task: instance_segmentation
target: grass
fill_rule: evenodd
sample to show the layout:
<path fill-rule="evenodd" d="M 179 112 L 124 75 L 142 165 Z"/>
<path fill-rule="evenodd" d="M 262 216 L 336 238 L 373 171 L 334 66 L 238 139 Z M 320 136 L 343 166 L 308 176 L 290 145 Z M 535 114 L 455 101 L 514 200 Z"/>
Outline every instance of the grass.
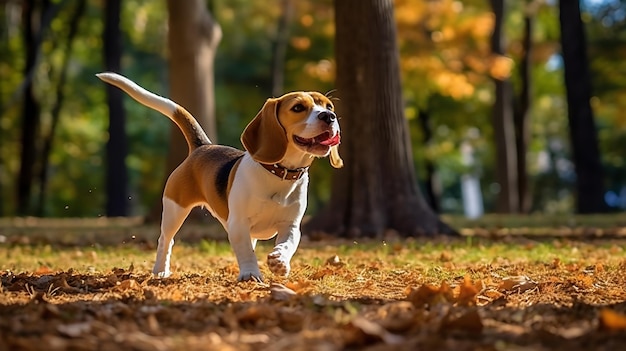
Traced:
<path fill-rule="evenodd" d="M 182 233 L 172 256 L 174 277 L 157 281 L 149 276 L 155 253 L 156 228 L 132 223 L 90 226 L 84 231 L 94 234 L 85 243 L 78 239 L 83 227 L 71 222 L 60 225 L 14 227 L 0 246 L 0 349 L 37 349 L 43 341 L 52 350 L 78 349 L 237 350 L 330 349 L 497 349 L 569 350 L 626 348 L 626 238 L 620 235 L 597 235 L 598 224 L 603 224 L 602 233 L 620 233 L 621 216 L 608 216 L 602 220 L 592 217 L 575 220 L 582 227 L 570 227 L 569 235 L 562 235 L 563 227 L 548 220 L 539 225 L 535 219 L 520 227 L 502 227 L 502 218 L 488 218 L 461 231 L 481 229 L 489 234 L 457 238 L 417 239 L 304 241 L 292 261 L 292 272 L 288 278 L 272 276 L 264 263 L 272 242 L 260 242 L 256 250 L 265 283 L 236 283 L 238 267 L 228 242 Z M 540 235 L 529 229 L 531 224 L 551 235 Z M 50 229 L 63 234 L 60 241 L 54 241 Z M 95 243 L 101 234 L 106 235 L 106 245 Z M 508 230 L 522 235 L 503 235 L 503 229 Z M 592 235 L 573 235 L 591 231 Z M 200 231 L 192 226 L 186 230 Z"/>
<path fill-rule="evenodd" d="M 523 265 L 549 265 L 556 261 L 566 264 L 591 265 L 601 261 L 608 267 L 616 266 L 626 260 L 626 252 L 620 242 L 609 240 L 597 240 L 590 242 L 565 239 L 540 240 L 516 239 L 495 241 L 483 238 L 463 238 L 442 240 L 410 239 L 392 242 L 369 240 L 361 242 L 353 241 L 317 242 L 303 243 L 292 262 L 294 279 L 305 279 L 310 272 L 328 266 L 327 261 L 337 255 L 339 261 L 337 265 L 350 272 L 366 271 L 382 271 L 393 276 L 396 272 L 404 270 L 417 273 L 426 280 L 439 281 L 454 279 L 472 273 L 476 267 L 507 267 Z M 66 271 L 71 269 L 78 273 L 107 273 L 114 267 L 128 268 L 132 264 L 136 272 L 150 272 L 155 253 L 152 246 L 125 244 L 114 247 L 105 246 L 69 247 L 47 244 L 33 245 L 0 246 L 1 270 L 16 272 L 34 272 L 43 267 L 51 271 Z M 236 264 L 230 246 L 226 241 L 203 240 L 198 243 L 177 243 L 174 247 L 172 262 L 174 270 L 180 274 L 195 272 L 206 274 L 212 270 Z M 259 243 L 257 250 L 260 265 L 265 269 L 263 259 L 271 249 L 271 241 Z M 272 277 L 266 269 L 266 276 Z"/>

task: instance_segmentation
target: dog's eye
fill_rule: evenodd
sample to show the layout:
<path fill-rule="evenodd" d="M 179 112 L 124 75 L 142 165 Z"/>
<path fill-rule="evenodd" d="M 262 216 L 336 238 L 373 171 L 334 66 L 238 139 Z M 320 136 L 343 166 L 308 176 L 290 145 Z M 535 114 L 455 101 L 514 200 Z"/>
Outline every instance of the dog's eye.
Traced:
<path fill-rule="evenodd" d="M 296 104 L 290 109 L 293 111 L 297 113 L 305 111 L 307 109 L 301 104 Z"/>
<path fill-rule="evenodd" d="M 334 108 L 332 104 L 328 103 L 326 106 L 327 109 L 331 111 L 333 111 Z"/>

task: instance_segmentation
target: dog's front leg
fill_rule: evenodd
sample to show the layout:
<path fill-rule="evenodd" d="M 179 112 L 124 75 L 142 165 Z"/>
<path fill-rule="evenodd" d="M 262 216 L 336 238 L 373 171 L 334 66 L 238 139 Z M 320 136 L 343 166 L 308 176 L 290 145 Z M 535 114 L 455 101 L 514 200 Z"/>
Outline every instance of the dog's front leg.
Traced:
<path fill-rule="evenodd" d="M 269 269 L 275 274 L 281 276 L 287 276 L 290 271 L 290 261 L 297 249 L 300 242 L 301 235 L 299 223 L 291 223 L 279 228 L 274 249 L 268 254 L 268 261 L 267 261 Z"/>
<path fill-rule="evenodd" d="M 228 226 L 228 238 L 237 260 L 240 272 L 238 278 L 239 281 L 255 280 L 262 281 L 262 276 L 260 272 L 256 255 L 255 255 L 249 231 L 249 225 L 241 223 L 245 221 L 231 220 L 229 217 Z"/>

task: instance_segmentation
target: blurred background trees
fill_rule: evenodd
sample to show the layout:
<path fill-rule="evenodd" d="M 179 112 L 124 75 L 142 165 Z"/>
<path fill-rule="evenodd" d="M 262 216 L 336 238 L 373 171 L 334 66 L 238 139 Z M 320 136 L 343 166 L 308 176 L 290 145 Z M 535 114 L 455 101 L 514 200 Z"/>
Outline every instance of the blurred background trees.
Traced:
<path fill-rule="evenodd" d="M 395 0 L 393 4 L 397 34 L 403 110 L 409 132 L 412 160 L 419 187 L 433 208 L 442 213 L 477 215 L 484 212 L 557 213 L 593 212 L 626 209 L 626 59 L 626 2 L 619 0 L 584 0 L 580 2 L 530 0 L 517 2 L 473 0 Z M 0 216 L 28 215 L 51 216 L 102 216 L 107 214 L 107 159 L 106 146 L 111 118 L 122 118 L 119 112 L 110 117 L 106 86 L 93 76 L 109 67 L 105 61 L 105 14 L 110 2 L 77 2 L 57 0 L 0 1 Z M 335 26 L 332 1 L 276 1 L 271 5 L 261 0 L 195 1 L 195 14 L 209 25 L 196 26 L 198 45 L 188 44 L 181 32 L 192 20 L 176 25 L 167 1 L 125 0 L 119 14 L 120 71 L 151 91 L 173 97 L 191 110 L 193 103 L 182 99 L 196 91 L 208 104 L 214 95 L 214 106 L 196 113 L 198 118 L 209 118 L 215 108 L 215 130 L 206 129 L 218 137 L 220 143 L 240 147 L 239 134 L 267 97 L 291 90 L 317 90 L 325 92 L 335 89 Z M 155 112 L 124 98 L 125 126 L 128 154 L 124 156 L 128 177 L 124 199 L 129 215 L 146 215 L 160 199 L 169 151 L 178 147 L 170 140 L 171 122 Z M 326 162 L 315 162 L 312 172 L 309 213 L 316 214 L 331 197 L 332 172 Z M 188 84 L 175 82 L 175 54 L 194 49 L 204 55 L 197 64 L 208 65 L 202 72 L 210 72 L 214 56 L 214 85 L 210 82 L 212 73 L 193 73 Z M 567 36 L 559 13 L 575 9 L 580 8 L 580 16 L 566 16 L 569 21 L 578 21 L 587 48 L 565 51 L 581 35 Z M 596 141 L 581 141 L 570 133 L 574 118 L 585 118 L 581 131 L 597 132 Z M 573 82 L 565 79 L 570 60 L 579 64 L 587 61 L 589 80 L 575 73 Z M 571 98 L 571 86 L 586 86 L 589 97 Z M 596 142 L 597 149 L 588 162 L 578 160 L 579 150 L 592 151 Z M 582 110 L 570 104 L 589 102 L 585 117 L 571 115 Z M 495 121 L 502 121 L 504 110 L 509 115 L 506 135 Z M 214 38 L 215 28 L 221 28 L 222 40 Z M 501 96 L 500 81 L 510 90 Z M 503 162 L 501 151 L 512 157 Z M 110 172 L 121 174 L 120 164 Z M 504 168 L 509 174 L 505 181 L 501 176 Z"/>

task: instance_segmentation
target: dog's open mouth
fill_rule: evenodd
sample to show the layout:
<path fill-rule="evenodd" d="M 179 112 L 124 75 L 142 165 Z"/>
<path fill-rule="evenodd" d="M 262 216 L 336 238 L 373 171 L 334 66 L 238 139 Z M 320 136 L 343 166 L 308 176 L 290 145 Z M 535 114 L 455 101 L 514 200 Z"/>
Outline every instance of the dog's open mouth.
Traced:
<path fill-rule="evenodd" d="M 312 138 L 305 138 L 297 136 L 294 136 L 294 141 L 298 144 L 302 146 L 308 147 L 316 145 L 333 146 L 340 144 L 340 132 L 333 136 L 330 132 L 327 131 L 316 136 Z"/>

